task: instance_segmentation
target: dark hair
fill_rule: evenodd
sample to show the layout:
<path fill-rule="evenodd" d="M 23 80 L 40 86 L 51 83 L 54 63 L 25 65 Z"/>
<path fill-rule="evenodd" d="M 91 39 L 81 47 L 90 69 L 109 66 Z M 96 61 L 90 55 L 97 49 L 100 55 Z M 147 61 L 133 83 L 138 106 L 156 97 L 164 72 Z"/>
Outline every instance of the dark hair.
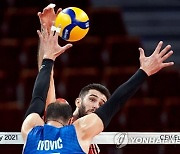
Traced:
<path fill-rule="evenodd" d="M 105 95 L 108 100 L 111 95 L 109 91 L 104 85 L 97 83 L 91 83 L 93 84 L 88 84 L 88 85 L 82 88 L 79 94 L 79 97 L 83 97 L 90 91 L 88 90 L 93 90 L 91 89 L 96 90 L 100 92 Z"/>
<path fill-rule="evenodd" d="M 46 121 L 51 120 L 56 120 L 60 119 L 64 121 L 64 122 L 68 122 L 68 121 L 72 116 L 72 109 L 70 105 L 65 103 L 61 103 L 55 102 L 50 104 L 49 104 L 47 108 L 46 115 Z"/>

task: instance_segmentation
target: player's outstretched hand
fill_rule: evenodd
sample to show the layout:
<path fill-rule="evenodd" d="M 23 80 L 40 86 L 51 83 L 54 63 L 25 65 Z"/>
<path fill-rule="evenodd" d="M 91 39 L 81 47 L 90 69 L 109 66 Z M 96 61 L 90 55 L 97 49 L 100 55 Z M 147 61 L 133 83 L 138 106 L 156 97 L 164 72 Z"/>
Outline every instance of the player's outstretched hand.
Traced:
<path fill-rule="evenodd" d="M 43 59 L 46 58 L 54 60 L 60 55 L 64 52 L 71 47 L 72 47 L 72 44 L 68 43 L 68 44 L 64 46 L 60 46 L 58 43 L 58 39 L 59 33 L 55 31 L 50 31 L 50 33 L 49 33 L 47 28 L 45 24 L 43 26 L 43 31 L 40 32 L 39 29 L 37 32 L 39 36 L 41 44 L 41 48 L 43 48 L 40 50 L 44 50 L 42 52 L 44 53 L 43 58 Z"/>
<path fill-rule="evenodd" d="M 41 26 L 44 24 L 46 24 L 48 32 L 50 32 L 51 28 L 51 27 L 53 24 L 55 20 L 57 15 L 62 9 L 60 7 L 55 14 L 55 11 L 54 10 L 55 4 L 51 4 L 53 3 L 50 4 L 43 9 L 43 12 L 38 12 L 37 14 L 39 18 Z"/>
<path fill-rule="evenodd" d="M 167 45 L 164 49 L 161 49 L 163 44 L 163 43 L 164 42 L 160 41 L 157 46 L 154 52 L 148 57 L 146 57 L 143 49 L 141 48 L 139 48 L 140 54 L 140 68 L 146 72 L 148 76 L 152 75 L 156 73 L 162 69 L 163 68 L 168 67 L 174 65 L 174 62 L 163 62 L 166 60 L 173 54 L 173 51 L 171 49 L 171 45 Z"/>

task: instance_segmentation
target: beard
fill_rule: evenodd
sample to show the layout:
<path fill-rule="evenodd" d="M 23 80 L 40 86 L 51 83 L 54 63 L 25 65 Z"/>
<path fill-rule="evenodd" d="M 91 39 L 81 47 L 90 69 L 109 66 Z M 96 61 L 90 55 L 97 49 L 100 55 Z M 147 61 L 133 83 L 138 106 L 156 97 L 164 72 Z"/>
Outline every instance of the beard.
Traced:
<path fill-rule="evenodd" d="M 92 109 L 86 110 L 86 109 L 85 105 L 82 103 L 79 109 L 79 115 L 78 113 L 79 117 L 79 118 L 94 112 L 95 110 L 96 109 Z"/>
<path fill-rule="evenodd" d="M 85 108 L 84 104 L 82 104 L 79 109 L 79 115 L 78 113 L 80 119 L 82 117 L 86 115 L 87 115 L 86 110 L 86 106 Z"/>

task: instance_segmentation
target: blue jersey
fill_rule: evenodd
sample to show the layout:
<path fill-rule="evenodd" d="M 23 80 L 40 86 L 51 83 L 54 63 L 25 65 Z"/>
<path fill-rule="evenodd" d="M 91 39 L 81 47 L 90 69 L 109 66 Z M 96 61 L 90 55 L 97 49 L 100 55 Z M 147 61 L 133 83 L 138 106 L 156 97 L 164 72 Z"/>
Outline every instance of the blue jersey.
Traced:
<path fill-rule="evenodd" d="M 32 129 L 28 134 L 26 143 L 24 147 L 24 154 L 85 154 L 81 148 L 77 139 L 76 133 L 74 125 L 71 125 L 65 126 L 61 128 L 57 128 L 53 126 L 44 124 L 46 125 L 42 126 L 37 126 Z"/>

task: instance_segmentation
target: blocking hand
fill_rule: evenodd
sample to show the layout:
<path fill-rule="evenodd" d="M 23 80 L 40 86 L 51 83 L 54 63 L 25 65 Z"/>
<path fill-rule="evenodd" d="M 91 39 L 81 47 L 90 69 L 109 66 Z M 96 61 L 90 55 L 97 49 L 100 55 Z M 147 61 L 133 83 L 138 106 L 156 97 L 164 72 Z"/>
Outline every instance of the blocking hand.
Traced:
<path fill-rule="evenodd" d="M 171 49 L 171 45 L 167 45 L 164 49 L 161 50 L 163 43 L 164 42 L 160 41 L 157 46 L 155 50 L 152 54 L 151 56 L 147 57 L 145 56 L 144 51 L 142 48 L 139 48 L 140 54 L 140 68 L 146 72 L 148 76 L 152 75 L 156 73 L 162 69 L 163 68 L 171 66 L 175 63 L 173 62 L 163 62 L 166 60 L 173 54 L 173 51 L 169 49 Z"/>

